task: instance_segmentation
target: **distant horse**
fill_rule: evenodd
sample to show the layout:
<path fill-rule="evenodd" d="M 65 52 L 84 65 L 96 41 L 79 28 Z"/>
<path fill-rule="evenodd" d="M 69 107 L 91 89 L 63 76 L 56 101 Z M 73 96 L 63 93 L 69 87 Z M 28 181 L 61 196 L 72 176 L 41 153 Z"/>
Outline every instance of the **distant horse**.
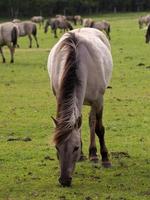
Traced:
<path fill-rule="evenodd" d="M 66 20 L 70 21 L 71 22 L 75 25 L 76 25 L 76 20 L 74 16 L 66 16 Z"/>
<path fill-rule="evenodd" d="M 12 22 L 14 23 L 18 23 L 22 21 L 19 19 L 13 19 Z"/>
<path fill-rule="evenodd" d="M 89 18 L 84 18 L 83 21 L 83 27 L 90 27 L 93 22 L 94 22 L 93 19 Z"/>
<path fill-rule="evenodd" d="M 149 24 L 146 32 L 145 39 L 146 39 L 145 42 L 148 43 L 150 42 L 150 24 Z"/>
<path fill-rule="evenodd" d="M 38 49 L 39 46 L 37 36 L 37 29 L 36 24 L 30 21 L 23 21 L 25 22 L 15 23 L 18 28 L 18 33 L 19 37 L 29 36 L 28 37 L 30 42 L 29 47 L 30 48 L 32 48 L 32 35 L 34 38 Z"/>
<path fill-rule="evenodd" d="M 73 28 L 71 24 L 66 20 L 64 20 L 61 18 L 51 18 L 53 19 L 48 19 L 45 25 L 44 32 L 47 33 L 48 29 L 49 25 L 50 26 L 53 33 L 54 33 L 54 37 L 56 38 L 58 37 L 57 34 L 57 30 L 58 28 L 65 31 L 72 30 Z"/>
<path fill-rule="evenodd" d="M 82 17 L 79 15 L 75 15 L 74 17 L 75 21 L 75 25 L 79 24 L 82 25 L 83 21 Z"/>
<path fill-rule="evenodd" d="M 14 61 L 14 56 L 15 48 L 17 44 L 17 39 L 18 35 L 17 28 L 12 22 L 8 22 L 0 24 L 0 52 L 2 56 L 3 62 L 4 64 L 6 60 L 5 59 L 2 49 L 2 47 L 6 45 L 6 47 L 7 45 L 10 51 L 11 57 L 11 58 L 10 62 L 13 63 Z"/>
<path fill-rule="evenodd" d="M 110 167 L 111 165 L 108 156 L 108 152 L 105 144 L 104 135 L 105 130 L 102 122 L 103 110 L 103 97 L 111 77 L 112 69 L 112 59 L 109 41 L 103 33 L 93 28 L 82 28 L 80 29 L 76 29 L 65 34 L 62 37 L 52 49 L 48 59 L 48 71 L 51 81 L 53 92 L 57 100 L 57 114 L 56 119 L 53 119 L 56 125 L 54 140 L 60 165 L 60 175 L 59 182 L 64 186 L 70 186 L 75 165 L 81 154 L 81 140 L 82 108 L 83 104 L 91 106 L 91 110 L 89 118 L 90 132 L 90 136 L 89 157 L 91 161 L 96 162 L 98 161 L 96 144 L 95 141 L 95 133 L 98 136 L 101 148 L 102 163 L 104 167 Z"/>
<path fill-rule="evenodd" d="M 43 27 L 44 23 L 44 17 L 40 16 L 33 16 L 31 19 L 32 22 L 37 23 L 38 23 L 40 28 L 41 28 L 42 25 Z"/>
<path fill-rule="evenodd" d="M 150 24 L 150 15 L 145 15 L 147 16 L 140 16 L 138 20 L 139 27 L 140 29 L 143 28 L 143 24 L 144 25 L 148 26 L 146 25 Z"/>
<path fill-rule="evenodd" d="M 106 35 L 107 35 L 109 40 L 111 39 L 110 34 L 110 25 L 107 21 L 95 22 L 93 21 L 90 26 L 90 27 L 95 28 L 101 31 L 105 31 Z"/>

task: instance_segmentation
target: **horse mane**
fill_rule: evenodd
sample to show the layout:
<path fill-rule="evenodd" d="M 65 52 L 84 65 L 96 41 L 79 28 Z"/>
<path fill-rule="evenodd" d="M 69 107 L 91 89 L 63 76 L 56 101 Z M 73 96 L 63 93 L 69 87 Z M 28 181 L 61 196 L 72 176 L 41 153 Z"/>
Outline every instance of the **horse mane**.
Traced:
<path fill-rule="evenodd" d="M 74 128 L 75 124 L 75 120 L 71 118 L 75 108 L 74 103 L 74 98 L 75 90 L 76 86 L 80 84 L 80 80 L 78 79 L 76 71 L 77 71 L 78 67 L 79 60 L 77 58 L 76 49 L 77 51 L 78 41 L 74 33 L 68 33 L 68 37 L 64 40 L 63 40 L 60 49 L 59 47 L 59 51 L 63 50 L 67 55 L 66 61 L 64 67 L 60 85 L 59 92 L 57 100 L 57 115 L 56 122 L 57 120 L 54 138 L 54 141 L 56 145 L 61 143 L 66 139 L 67 139 L 71 132 Z"/>

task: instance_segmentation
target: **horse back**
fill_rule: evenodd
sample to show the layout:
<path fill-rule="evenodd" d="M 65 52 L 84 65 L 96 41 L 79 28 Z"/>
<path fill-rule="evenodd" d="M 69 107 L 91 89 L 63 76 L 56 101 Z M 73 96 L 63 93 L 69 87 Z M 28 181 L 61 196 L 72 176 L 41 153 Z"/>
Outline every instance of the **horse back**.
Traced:
<path fill-rule="evenodd" d="M 109 43 L 105 35 L 99 31 L 95 29 L 87 28 L 80 28 L 82 29 L 77 29 L 70 32 L 74 33 L 78 41 L 78 45 L 76 47 L 76 58 L 78 61 L 78 67 L 76 72 L 78 77 L 81 82 L 81 88 L 85 101 L 92 101 L 97 99 L 100 93 L 104 94 L 105 90 L 107 87 L 111 76 L 112 66 L 112 60 Z M 52 49 L 48 61 L 48 68 L 49 74 L 51 78 L 53 90 L 56 92 L 56 97 L 59 90 L 62 76 L 66 61 L 68 53 L 66 48 L 60 49 L 60 47 L 67 37 L 70 37 L 66 33 Z"/>

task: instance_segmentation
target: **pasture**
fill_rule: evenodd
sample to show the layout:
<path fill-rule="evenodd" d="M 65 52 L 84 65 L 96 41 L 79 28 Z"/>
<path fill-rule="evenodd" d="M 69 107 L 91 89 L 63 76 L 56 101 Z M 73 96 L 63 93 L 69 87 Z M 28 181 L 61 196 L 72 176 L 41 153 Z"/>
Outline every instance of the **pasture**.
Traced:
<path fill-rule="evenodd" d="M 0 200 L 30 200 L 34 199 L 41 200 L 114 200 L 146 200 L 150 199 L 150 139 L 149 135 L 150 131 L 149 123 L 150 115 L 150 93 L 149 89 L 150 83 L 150 45 L 145 44 L 145 30 L 139 30 L 137 20 L 142 13 L 130 14 L 105 15 L 100 18 L 107 19 L 110 23 L 112 28 L 111 35 L 111 42 L 114 65 L 112 80 L 110 84 L 111 88 L 106 90 L 104 108 L 104 123 L 106 130 L 106 142 L 112 163 L 112 168 L 108 169 L 102 168 L 100 163 L 96 164 L 90 163 L 88 159 L 82 162 L 77 163 L 75 172 L 71 188 L 63 188 L 58 184 L 59 168 L 54 145 L 52 141 L 54 127 L 50 116 L 55 116 L 56 110 L 56 103 L 49 84 L 49 79 L 47 71 L 47 59 L 50 49 L 57 41 L 49 31 L 45 35 L 42 28 L 38 30 L 39 43 L 40 49 L 36 48 L 33 40 L 33 49 L 28 49 L 28 38 L 19 38 L 20 49 L 16 49 L 14 65 L 9 63 L 9 53 L 6 47 L 4 50 L 6 57 L 6 64 L 2 64 L 0 59 Z M 89 107 L 83 107 L 83 123 L 82 128 L 83 148 L 84 154 L 88 157 L 89 132 L 88 121 Z M 99 15 L 94 17 L 98 19 Z"/>

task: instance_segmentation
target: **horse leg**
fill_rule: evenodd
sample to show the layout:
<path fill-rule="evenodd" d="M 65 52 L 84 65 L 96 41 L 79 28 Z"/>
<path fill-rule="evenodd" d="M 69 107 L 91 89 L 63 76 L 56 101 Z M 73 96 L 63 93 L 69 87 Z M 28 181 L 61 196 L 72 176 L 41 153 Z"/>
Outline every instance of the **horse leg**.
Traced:
<path fill-rule="evenodd" d="M 32 48 L 32 37 L 33 36 L 29 35 L 28 36 L 30 43 L 29 48 Z"/>
<path fill-rule="evenodd" d="M 82 146 L 82 137 L 81 139 L 81 150 L 80 157 L 78 161 L 82 161 L 86 160 L 86 156 L 85 158 L 82 148 L 83 144 Z M 80 132 L 80 137 L 81 135 L 81 130 Z"/>
<path fill-rule="evenodd" d="M 90 161 L 97 162 L 98 160 L 97 151 L 95 139 L 95 135 L 96 119 L 96 112 L 94 107 L 92 107 L 90 113 L 89 118 L 90 134 L 90 140 L 89 153 L 89 157 Z"/>
<path fill-rule="evenodd" d="M 96 113 L 96 126 L 95 131 L 99 139 L 100 147 L 100 151 L 102 158 L 102 165 L 105 167 L 111 167 L 111 162 L 109 160 L 107 148 L 105 144 L 104 133 L 105 135 L 105 129 L 102 123 L 103 110 L 103 106 L 100 111 Z"/>
<path fill-rule="evenodd" d="M 57 34 L 57 29 L 54 29 L 54 37 L 57 38 L 58 37 Z"/>
<path fill-rule="evenodd" d="M 14 63 L 14 56 L 15 48 L 11 46 L 9 46 L 10 54 L 11 54 L 11 58 L 10 63 Z"/>
<path fill-rule="evenodd" d="M 37 48 L 39 48 L 38 39 L 37 41 L 37 37 L 38 36 L 34 35 L 33 36 L 36 42 Z"/>
<path fill-rule="evenodd" d="M 4 64 L 6 62 L 2 49 L 2 47 L 0 47 L 0 52 L 2 56 L 3 62 Z"/>

